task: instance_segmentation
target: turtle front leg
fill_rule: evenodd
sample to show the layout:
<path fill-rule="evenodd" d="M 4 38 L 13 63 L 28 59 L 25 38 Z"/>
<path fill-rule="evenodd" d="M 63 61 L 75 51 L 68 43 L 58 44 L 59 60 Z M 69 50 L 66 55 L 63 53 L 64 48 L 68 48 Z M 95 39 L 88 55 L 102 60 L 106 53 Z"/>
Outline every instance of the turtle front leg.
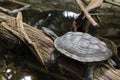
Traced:
<path fill-rule="evenodd" d="M 49 71 L 54 72 L 58 70 L 58 67 L 55 54 L 55 47 L 50 54 L 50 59 L 49 66 L 48 64 Z"/>
<path fill-rule="evenodd" d="M 87 63 L 87 69 L 85 77 L 83 80 L 94 80 L 94 76 L 93 75 L 94 73 L 94 69 L 96 65 L 96 63 Z"/>

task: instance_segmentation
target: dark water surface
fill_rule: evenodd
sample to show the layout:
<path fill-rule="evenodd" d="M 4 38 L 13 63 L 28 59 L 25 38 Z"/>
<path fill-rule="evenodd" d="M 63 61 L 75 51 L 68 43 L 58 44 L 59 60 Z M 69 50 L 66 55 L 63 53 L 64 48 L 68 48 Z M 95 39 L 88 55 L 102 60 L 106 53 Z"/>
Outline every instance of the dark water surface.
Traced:
<path fill-rule="evenodd" d="M 10 2 L 11 1 L 1 1 L 0 4 L 1 7 L 11 10 L 13 10 L 17 8 L 17 9 L 23 7 L 22 5 Z M 8 4 L 9 4 L 9 5 L 8 6 Z M 12 5 L 12 6 L 11 7 L 11 5 Z"/>
<path fill-rule="evenodd" d="M 78 14 L 73 12 L 67 11 L 52 11 L 40 13 L 40 12 L 33 10 L 28 10 L 30 11 L 23 12 L 24 20 L 24 21 L 33 26 L 37 28 L 41 29 L 42 26 L 47 27 L 51 29 L 58 35 L 62 35 L 67 32 L 71 30 L 72 23 L 74 19 L 74 16 L 75 18 Z"/>

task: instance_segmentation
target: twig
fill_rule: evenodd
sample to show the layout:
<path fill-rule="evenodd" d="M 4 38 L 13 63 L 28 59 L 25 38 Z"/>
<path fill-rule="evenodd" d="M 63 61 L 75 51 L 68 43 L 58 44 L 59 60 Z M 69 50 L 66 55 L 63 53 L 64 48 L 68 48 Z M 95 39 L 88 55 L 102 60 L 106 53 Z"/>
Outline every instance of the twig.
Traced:
<path fill-rule="evenodd" d="M 0 10 L 8 13 L 10 12 L 10 10 L 2 7 L 0 7 Z"/>
<path fill-rule="evenodd" d="M 41 53 L 38 51 L 37 47 L 31 40 L 28 36 L 25 30 L 24 30 L 24 27 L 23 28 L 22 13 L 21 12 L 18 12 L 17 18 L 16 18 L 16 21 L 17 21 L 17 27 L 18 27 L 18 29 L 22 36 L 23 35 L 26 41 L 29 44 L 29 48 L 33 51 L 33 53 L 35 53 L 37 57 L 39 56 L 39 58 L 44 67 L 45 66 L 45 64 L 43 59 Z M 37 55 L 38 55 L 38 56 Z"/>
<path fill-rule="evenodd" d="M 3 22 L 1 23 L 4 28 L 8 31 L 10 32 L 15 36 L 23 41 L 24 41 L 21 35 L 20 36 L 18 32 L 13 30 L 10 28 L 9 27 L 6 22 Z"/>
<path fill-rule="evenodd" d="M 91 10 L 96 8 L 100 6 L 103 2 L 103 0 L 91 0 L 91 2 L 84 8 L 89 12 Z"/>
<path fill-rule="evenodd" d="M 23 7 L 16 9 L 12 10 L 4 8 L 5 7 L 0 7 L 0 11 L 1 10 L 10 14 L 14 14 L 20 11 L 22 11 L 27 9 L 31 6 L 28 4 L 24 3 L 14 0 L 7 0 L 13 3 L 19 4 L 19 5 L 23 6 Z M 3 1 L 4 1 L 5 0 L 3 0 Z"/>
<path fill-rule="evenodd" d="M 7 0 L 9 1 L 17 4 L 24 5 L 25 6 L 29 4 L 21 2 L 14 0 Z"/>
<path fill-rule="evenodd" d="M 86 10 L 81 1 L 80 0 L 76 0 L 77 3 L 81 9 L 84 13 L 87 19 L 91 22 L 93 26 L 99 26 L 91 16 Z"/>
<path fill-rule="evenodd" d="M 22 18 L 22 13 L 20 12 L 19 11 L 16 19 L 17 26 L 18 28 L 18 32 L 24 36 L 25 38 L 29 43 L 30 44 L 32 44 L 32 42 L 26 33 L 26 31 L 24 30 Z"/>
<path fill-rule="evenodd" d="M 109 0 L 104 0 L 105 3 L 107 3 L 120 7 L 120 4 Z"/>
<path fill-rule="evenodd" d="M 21 11 L 28 9 L 30 6 L 31 5 L 27 5 L 18 9 L 13 10 L 8 12 L 10 14 L 14 14 Z"/>
<path fill-rule="evenodd" d="M 118 14 L 116 13 L 90 13 L 90 15 L 119 15 L 119 12 Z"/>
<path fill-rule="evenodd" d="M 4 16 L 0 16 L 0 22 L 5 21 L 3 22 L 7 22 L 7 18 Z"/>

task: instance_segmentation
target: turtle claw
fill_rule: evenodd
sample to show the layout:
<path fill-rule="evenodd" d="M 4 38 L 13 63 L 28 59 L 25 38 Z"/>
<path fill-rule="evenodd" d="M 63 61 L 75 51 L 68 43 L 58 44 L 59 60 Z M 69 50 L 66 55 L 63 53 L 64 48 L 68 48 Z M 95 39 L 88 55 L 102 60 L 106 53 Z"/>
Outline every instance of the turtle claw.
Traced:
<path fill-rule="evenodd" d="M 111 59 L 108 59 L 108 61 L 109 65 L 113 68 L 116 68 L 113 66 L 117 66 L 116 62 Z"/>

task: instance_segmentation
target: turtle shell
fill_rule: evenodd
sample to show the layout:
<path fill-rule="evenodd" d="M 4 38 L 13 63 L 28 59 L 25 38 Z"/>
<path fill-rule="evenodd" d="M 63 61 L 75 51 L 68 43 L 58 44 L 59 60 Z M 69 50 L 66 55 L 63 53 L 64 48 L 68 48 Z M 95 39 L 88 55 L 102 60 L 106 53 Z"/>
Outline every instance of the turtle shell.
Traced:
<path fill-rule="evenodd" d="M 69 32 L 60 37 L 56 38 L 54 42 L 55 48 L 63 54 L 69 57 L 82 62 L 93 62 L 106 60 L 112 56 L 112 52 L 111 51 L 104 42 L 101 41 L 95 37 L 91 36 L 90 34 L 79 32 Z"/>

